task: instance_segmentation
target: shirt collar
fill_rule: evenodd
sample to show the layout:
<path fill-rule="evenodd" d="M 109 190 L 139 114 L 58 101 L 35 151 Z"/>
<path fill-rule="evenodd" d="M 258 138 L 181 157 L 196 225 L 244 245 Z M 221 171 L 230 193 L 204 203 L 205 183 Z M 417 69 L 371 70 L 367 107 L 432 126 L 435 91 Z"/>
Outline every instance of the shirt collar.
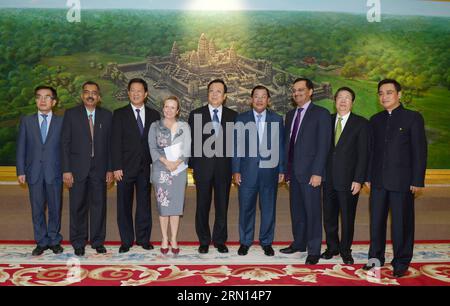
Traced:
<path fill-rule="evenodd" d="M 143 106 L 139 108 L 135 107 L 131 102 L 130 104 L 134 112 L 137 110 L 135 109 L 139 109 L 141 111 L 145 111 L 145 105 L 146 104 L 142 105 Z"/>
<path fill-rule="evenodd" d="M 255 118 L 257 118 L 258 115 L 262 115 L 261 119 L 262 118 L 265 118 L 267 113 L 267 112 L 266 108 L 263 112 L 260 113 L 256 112 L 253 108 L 253 113 Z"/>
<path fill-rule="evenodd" d="M 47 120 L 50 120 L 52 116 L 52 111 L 50 111 L 47 115 Z M 40 111 L 38 111 L 38 117 L 42 118 L 44 117 L 40 116 L 44 114 Z"/>
<path fill-rule="evenodd" d="M 222 110 L 223 106 L 223 105 L 218 106 L 220 107 L 215 108 L 210 104 L 208 104 L 209 111 L 212 113 L 214 109 L 217 109 L 218 111 L 219 114 Z"/>
<path fill-rule="evenodd" d="M 301 107 L 297 106 L 297 109 L 302 108 L 303 108 L 303 112 L 304 114 L 310 105 L 311 104 L 311 100 L 310 100 Z"/>
<path fill-rule="evenodd" d="M 336 114 L 336 119 L 337 121 L 340 116 L 344 122 L 345 121 L 349 118 L 349 117 L 351 113 L 350 111 L 349 113 L 345 114 L 347 115 L 341 116 L 337 113 Z"/>
<path fill-rule="evenodd" d="M 397 113 L 399 110 L 403 109 L 403 106 L 401 102 L 398 107 L 397 107 L 393 110 L 392 111 L 390 114 L 392 115 Z M 386 109 L 386 113 L 389 114 L 389 113 Z"/>
<path fill-rule="evenodd" d="M 86 112 L 88 116 L 92 114 L 94 117 L 95 115 L 96 108 L 93 108 L 95 109 L 91 112 L 85 107 Z"/>

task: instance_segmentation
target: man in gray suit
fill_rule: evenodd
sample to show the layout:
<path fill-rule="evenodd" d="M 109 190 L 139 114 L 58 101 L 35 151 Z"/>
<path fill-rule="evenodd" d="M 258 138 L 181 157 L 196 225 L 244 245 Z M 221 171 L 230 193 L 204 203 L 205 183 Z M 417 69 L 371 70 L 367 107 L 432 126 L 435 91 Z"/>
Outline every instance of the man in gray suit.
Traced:
<path fill-rule="evenodd" d="M 46 86 L 38 86 L 35 90 L 35 98 L 38 112 L 34 114 L 23 117 L 20 123 L 16 154 L 18 180 L 20 184 L 28 183 L 32 213 L 32 218 L 34 230 L 34 237 L 37 245 L 31 255 L 36 256 L 42 255 L 44 251 L 50 248 L 54 254 L 62 253 L 63 249 L 60 244 L 62 239 L 60 232 L 61 224 L 61 208 L 62 174 L 60 158 L 60 140 L 63 118 L 53 114 L 52 109 L 57 104 L 57 93 L 54 88 Z M 45 215 L 46 203 L 48 207 L 48 224 Z"/>

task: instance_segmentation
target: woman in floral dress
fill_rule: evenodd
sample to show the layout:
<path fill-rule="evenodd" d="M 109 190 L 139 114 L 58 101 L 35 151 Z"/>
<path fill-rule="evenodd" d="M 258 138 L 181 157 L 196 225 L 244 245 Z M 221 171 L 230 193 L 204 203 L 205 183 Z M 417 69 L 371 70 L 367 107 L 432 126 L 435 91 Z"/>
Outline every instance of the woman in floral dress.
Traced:
<path fill-rule="evenodd" d="M 173 175 L 170 173 L 175 171 L 180 165 L 187 164 L 191 148 L 191 135 L 189 125 L 185 122 L 181 121 L 177 119 L 180 111 L 180 103 L 178 97 L 172 96 L 164 99 L 163 112 L 163 119 L 155 122 L 150 127 L 148 139 L 150 151 L 152 159 L 152 183 L 155 191 L 162 235 L 161 249 L 161 253 L 167 254 L 169 250 L 169 240 L 168 229 L 170 223 L 171 234 L 170 238 L 171 250 L 174 255 L 178 254 L 180 250 L 177 243 L 177 236 L 180 218 L 183 214 L 185 192 L 187 180 L 187 170 L 185 169 L 177 174 Z M 180 144 L 180 154 L 175 161 L 168 160 L 164 149 L 176 144 Z"/>

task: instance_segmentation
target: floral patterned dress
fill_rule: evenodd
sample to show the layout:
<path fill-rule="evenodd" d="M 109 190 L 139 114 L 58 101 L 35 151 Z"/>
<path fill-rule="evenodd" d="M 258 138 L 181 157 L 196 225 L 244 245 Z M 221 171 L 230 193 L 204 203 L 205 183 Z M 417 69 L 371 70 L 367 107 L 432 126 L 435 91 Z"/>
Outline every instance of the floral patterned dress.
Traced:
<path fill-rule="evenodd" d="M 187 164 L 190 153 L 191 145 L 191 137 L 189 125 L 185 122 L 181 121 L 177 121 L 177 131 L 172 135 L 170 129 L 164 127 L 163 119 L 152 123 L 150 129 L 148 139 L 152 162 L 151 180 L 155 191 L 157 201 L 157 205 L 160 216 L 174 216 L 183 214 L 185 193 L 187 178 L 187 169 L 174 176 L 170 172 L 159 159 L 165 156 L 164 148 L 181 142 L 181 159 Z"/>

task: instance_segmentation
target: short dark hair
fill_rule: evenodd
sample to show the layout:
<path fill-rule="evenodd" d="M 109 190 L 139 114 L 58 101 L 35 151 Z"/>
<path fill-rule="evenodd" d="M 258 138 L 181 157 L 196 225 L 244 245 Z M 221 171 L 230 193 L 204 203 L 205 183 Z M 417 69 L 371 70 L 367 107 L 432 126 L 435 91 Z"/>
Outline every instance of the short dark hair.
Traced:
<path fill-rule="evenodd" d="M 227 93 L 227 87 L 225 83 L 222 79 L 215 79 L 211 81 L 210 81 L 207 86 L 207 90 L 209 93 L 210 86 L 214 83 L 219 83 L 223 84 L 224 88 L 224 93 Z"/>
<path fill-rule="evenodd" d="M 297 83 L 297 82 L 304 81 L 305 81 L 306 85 L 307 88 L 310 89 L 314 90 L 314 86 L 313 82 L 310 79 L 306 78 L 300 77 L 296 79 L 295 79 L 293 83 L 292 83 L 293 85 Z"/>
<path fill-rule="evenodd" d="M 36 95 L 38 91 L 43 89 L 50 90 L 52 93 L 53 99 L 56 100 L 58 99 L 57 94 L 57 93 L 56 89 L 50 86 L 44 85 L 40 85 L 36 87 L 35 86 L 34 93 Z"/>
<path fill-rule="evenodd" d="M 94 85 L 96 86 L 99 93 L 100 95 L 101 91 L 99 84 L 93 81 L 87 81 L 83 83 L 82 88 L 83 90 L 85 86 L 88 85 Z"/>
<path fill-rule="evenodd" d="M 251 97 L 253 97 L 255 91 L 258 90 L 266 90 L 267 94 L 267 95 L 270 99 L 270 93 L 268 88 L 262 85 L 258 85 L 254 87 L 251 92 Z"/>
<path fill-rule="evenodd" d="M 379 91 L 381 86 L 387 84 L 393 84 L 396 89 L 397 92 L 400 92 L 402 89 L 400 84 L 394 79 L 382 79 L 378 84 L 378 91 Z"/>
<path fill-rule="evenodd" d="M 129 92 L 131 88 L 131 85 L 134 83 L 139 83 L 143 85 L 145 93 L 146 92 L 148 92 L 148 85 L 146 81 L 141 78 L 134 78 L 130 80 L 127 87 Z"/>
<path fill-rule="evenodd" d="M 339 92 L 343 91 L 347 91 L 351 94 L 352 98 L 352 102 L 355 101 L 356 95 L 355 93 L 351 88 L 347 87 L 343 86 L 345 87 L 340 87 L 336 92 L 334 96 L 334 100 L 336 100 L 337 96 L 338 96 Z"/>

